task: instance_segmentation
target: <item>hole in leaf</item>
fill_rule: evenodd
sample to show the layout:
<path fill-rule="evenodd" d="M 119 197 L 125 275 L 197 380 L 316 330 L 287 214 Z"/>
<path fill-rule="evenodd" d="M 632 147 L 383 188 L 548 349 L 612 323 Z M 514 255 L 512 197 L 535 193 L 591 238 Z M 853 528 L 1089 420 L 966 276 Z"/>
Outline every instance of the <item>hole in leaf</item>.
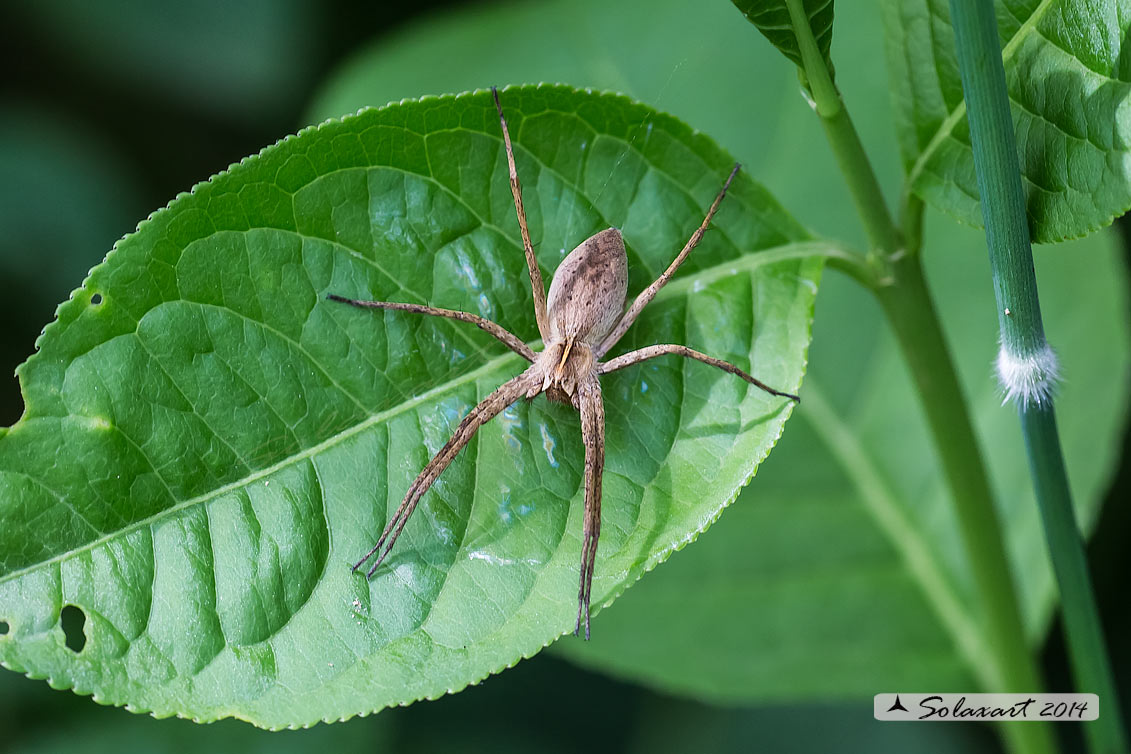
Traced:
<path fill-rule="evenodd" d="M 0 620 L 0 636 L 6 635 L 9 631 L 9 625 L 7 621 Z"/>
<path fill-rule="evenodd" d="M 103 299 L 102 295 L 100 293 L 96 293 L 91 296 L 90 303 L 95 306 L 96 306 L 102 303 Z"/>
<path fill-rule="evenodd" d="M 81 609 L 73 605 L 67 605 L 62 608 L 60 619 L 65 638 L 66 647 L 77 653 L 82 651 L 86 642 L 86 637 L 84 629 L 86 617 Z"/>

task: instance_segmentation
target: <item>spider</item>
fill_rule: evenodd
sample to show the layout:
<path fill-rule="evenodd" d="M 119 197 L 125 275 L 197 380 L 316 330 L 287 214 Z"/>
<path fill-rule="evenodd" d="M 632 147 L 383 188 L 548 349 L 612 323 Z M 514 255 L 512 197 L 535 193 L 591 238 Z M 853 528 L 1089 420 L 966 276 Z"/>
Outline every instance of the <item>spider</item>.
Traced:
<path fill-rule="evenodd" d="M 533 293 L 534 313 L 544 348 L 538 353 L 499 324 L 471 313 L 406 303 L 360 300 L 329 294 L 328 299 L 362 308 L 395 310 L 442 317 L 475 324 L 531 363 L 523 372 L 499 386 L 463 418 L 450 439 L 420 472 L 372 549 L 351 568 L 356 572 L 376 556 L 365 576 L 370 579 L 390 552 L 422 496 L 481 427 L 521 397 L 532 399 L 543 392 L 551 400 L 571 405 L 580 412 L 581 431 L 585 450 L 584 471 L 585 503 L 577 619 L 574 636 L 583 628 L 586 641 L 590 636 L 590 594 L 600 529 L 605 430 L 601 376 L 662 355 L 673 354 L 690 358 L 727 371 L 772 395 L 799 401 L 796 395 L 775 390 L 734 365 L 675 343 L 652 345 L 602 361 L 700 241 L 740 167 L 736 163 L 702 221 L 670 266 L 625 309 L 628 276 L 625 244 L 618 228 L 603 230 L 583 241 L 562 260 L 546 293 L 529 234 L 511 140 L 497 90 L 492 90 L 502 132 L 512 192 Z"/>

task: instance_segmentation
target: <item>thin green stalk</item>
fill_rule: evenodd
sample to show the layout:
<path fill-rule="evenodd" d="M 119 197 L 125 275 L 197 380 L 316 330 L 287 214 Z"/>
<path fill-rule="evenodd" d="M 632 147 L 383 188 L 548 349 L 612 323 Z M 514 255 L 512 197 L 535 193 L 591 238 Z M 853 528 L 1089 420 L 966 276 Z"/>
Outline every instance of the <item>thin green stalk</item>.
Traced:
<path fill-rule="evenodd" d="M 993 4 L 978 0 L 950 0 L 951 15 L 968 116 L 997 306 L 1001 340 L 997 370 L 1009 397 L 1017 400 L 1029 462 L 1053 567 L 1059 587 L 1067 641 L 1078 689 L 1099 694 L 1102 713 L 1097 721 L 1084 726 L 1091 751 L 1106 754 L 1127 751 L 1127 742 L 1085 556 L 1083 541 L 1076 522 L 1057 431 L 1052 394 L 1058 371 L 1056 357 L 1046 342 L 1039 304 L 1016 145 Z"/>
<path fill-rule="evenodd" d="M 786 0 L 792 24 L 797 33 L 798 43 L 816 110 L 842 172 L 847 177 L 851 194 L 873 248 L 882 254 L 873 262 L 878 264 L 884 258 L 897 252 L 901 245 L 899 235 L 893 222 L 872 166 L 827 68 L 811 29 L 801 0 Z"/>
<path fill-rule="evenodd" d="M 1121 714 L 1121 707 L 1112 676 L 1082 539 L 1073 513 L 1052 405 L 1032 407 L 1020 413 L 1030 466 L 1050 553 L 1059 553 L 1054 559 L 1054 570 L 1061 594 L 1061 607 L 1078 691 L 1097 693 L 1100 699 L 1100 719 L 1085 726 L 1091 751 L 1105 754 L 1121 754 L 1129 749 Z"/>
<path fill-rule="evenodd" d="M 905 188 L 900 211 L 900 224 L 906 252 L 910 254 L 918 254 L 921 246 L 923 227 L 922 229 L 924 206 L 922 200 L 908 188 Z"/>
<path fill-rule="evenodd" d="M 997 691 L 1035 691 L 1041 688 L 1037 667 L 1025 643 L 1019 605 L 987 476 L 962 391 L 923 274 L 919 254 L 907 252 L 889 212 L 868 159 L 817 46 L 800 0 L 786 0 L 814 103 L 874 248 L 871 258 L 885 264 L 889 284 L 873 287 L 893 328 L 918 389 L 951 494 L 976 589 L 987 642 L 996 664 Z M 1000 725 L 1010 751 L 1034 754 L 1054 751 L 1051 729 L 1045 724 Z M 908 200 L 904 209 L 903 223 L 916 235 L 909 243 L 911 251 L 918 251 L 922 209 L 917 200 Z"/>

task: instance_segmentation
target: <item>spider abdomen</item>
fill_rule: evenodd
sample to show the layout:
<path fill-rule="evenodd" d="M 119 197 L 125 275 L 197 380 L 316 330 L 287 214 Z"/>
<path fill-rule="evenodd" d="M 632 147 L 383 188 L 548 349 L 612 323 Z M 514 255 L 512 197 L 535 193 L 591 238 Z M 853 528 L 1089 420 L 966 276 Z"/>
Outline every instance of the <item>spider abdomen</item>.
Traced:
<path fill-rule="evenodd" d="M 549 287 L 547 310 L 552 339 L 561 342 L 580 342 L 595 346 L 608 334 L 623 313 L 627 292 L 627 258 L 623 239 L 618 229 L 611 228 L 595 234 L 578 245 L 560 264 Z"/>

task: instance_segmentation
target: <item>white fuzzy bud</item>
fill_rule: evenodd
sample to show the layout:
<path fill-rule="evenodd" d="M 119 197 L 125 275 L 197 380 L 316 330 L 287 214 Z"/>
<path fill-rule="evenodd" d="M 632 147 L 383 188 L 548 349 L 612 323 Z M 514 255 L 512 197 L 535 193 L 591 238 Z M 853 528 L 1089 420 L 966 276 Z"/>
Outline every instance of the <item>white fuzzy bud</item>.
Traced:
<path fill-rule="evenodd" d="M 1038 406 L 1051 399 L 1060 375 L 1059 361 L 1052 348 L 1046 342 L 1040 350 L 1025 356 L 1020 356 L 1009 351 L 1003 343 L 995 365 L 999 381 L 1005 394 L 1003 404 L 1010 401 L 1019 401 L 1023 408 L 1028 408 L 1030 401 Z"/>

